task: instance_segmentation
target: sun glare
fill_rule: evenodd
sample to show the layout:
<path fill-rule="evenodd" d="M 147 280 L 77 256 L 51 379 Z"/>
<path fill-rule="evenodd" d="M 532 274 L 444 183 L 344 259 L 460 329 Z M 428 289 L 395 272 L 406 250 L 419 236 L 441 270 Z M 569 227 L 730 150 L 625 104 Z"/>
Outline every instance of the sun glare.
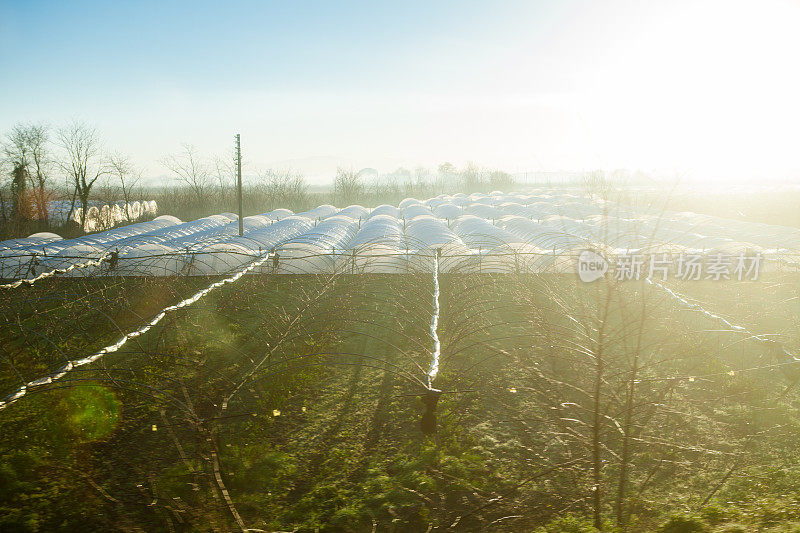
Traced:
<path fill-rule="evenodd" d="M 798 20 L 800 5 L 793 3 L 749 4 L 700 2 L 671 4 L 669 9 L 653 8 L 638 25 L 600 45 L 602 52 L 589 77 L 588 87 L 579 96 L 578 111 L 587 128 L 592 146 L 586 146 L 611 165 L 645 168 L 678 169 L 698 180 L 750 180 L 767 177 L 784 178 L 799 167 L 792 147 L 798 143 L 797 124 L 800 118 L 797 89 L 800 84 L 800 72 L 793 67 L 800 44 L 800 36 L 792 21 Z"/>

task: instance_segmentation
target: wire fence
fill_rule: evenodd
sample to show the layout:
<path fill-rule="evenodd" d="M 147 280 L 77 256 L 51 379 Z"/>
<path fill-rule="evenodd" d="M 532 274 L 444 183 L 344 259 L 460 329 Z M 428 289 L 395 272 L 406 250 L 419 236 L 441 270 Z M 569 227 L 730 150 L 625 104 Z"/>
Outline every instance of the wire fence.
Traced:
<path fill-rule="evenodd" d="M 536 274 L 577 274 L 581 266 L 581 254 L 586 250 L 605 251 L 610 276 L 615 276 L 614 253 L 596 244 L 588 243 L 583 247 L 566 250 L 538 251 L 508 250 L 503 246 L 492 249 L 463 252 L 454 251 L 448 247 L 389 251 L 382 245 L 367 246 L 358 250 L 310 252 L 296 249 L 271 249 L 271 260 L 248 272 L 252 274 L 419 274 L 431 271 L 434 261 L 438 263 L 438 270 L 445 274 L 491 274 L 495 273 Z M 244 251 L 233 249 L 128 254 L 112 249 L 92 258 L 76 255 L 62 255 L 45 262 L 39 255 L 23 254 L 5 256 L 4 278 L 14 281 L 0 285 L 0 290 L 14 289 L 50 277 L 225 276 L 262 257 L 266 251 Z M 756 256 L 760 264 L 752 279 L 765 272 L 799 272 L 800 266 L 792 254 L 722 256 L 698 252 L 692 255 L 709 264 L 724 256 L 729 264 L 723 279 L 730 279 L 732 274 L 731 261 L 735 259 L 753 260 Z M 651 251 L 647 253 L 637 252 L 637 256 L 655 258 L 670 264 L 670 277 L 682 277 L 673 267 L 683 259 L 683 254 Z M 637 279 L 648 277 L 649 261 L 639 264 Z M 619 256 L 630 257 L 630 253 L 624 252 Z M 618 263 L 617 269 L 626 266 Z"/>

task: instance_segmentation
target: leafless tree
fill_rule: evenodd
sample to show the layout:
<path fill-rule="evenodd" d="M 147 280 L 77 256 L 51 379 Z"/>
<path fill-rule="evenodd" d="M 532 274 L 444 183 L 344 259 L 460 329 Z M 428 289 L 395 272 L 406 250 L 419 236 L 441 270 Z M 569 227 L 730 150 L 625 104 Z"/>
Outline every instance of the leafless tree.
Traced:
<path fill-rule="evenodd" d="M 96 129 L 81 122 L 74 122 L 59 130 L 57 134 L 58 140 L 63 152 L 61 167 L 71 185 L 73 193 L 72 202 L 68 216 L 68 220 L 74 211 L 76 198 L 82 210 L 80 220 L 81 226 L 85 228 L 90 196 L 92 189 L 99 179 L 108 173 L 109 169 L 101 151 L 101 144 L 99 135 Z"/>
<path fill-rule="evenodd" d="M 395 203 L 403 198 L 403 192 L 398 182 L 390 175 L 382 175 L 373 177 L 368 183 L 368 187 L 372 196 L 374 197 L 374 201 L 379 203 L 388 202 Z"/>
<path fill-rule="evenodd" d="M 0 150 L 0 216 L 4 224 L 8 222 L 9 212 L 12 202 L 11 187 L 13 180 L 15 165 L 13 160 L 8 157 L 4 150 Z"/>
<path fill-rule="evenodd" d="M 506 193 L 514 184 L 514 179 L 509 173 L 498 170 L 494 170 L 489 176 L 489 182 L 492 189 L 506 190 Z"/>
<path fill-rule="evenodd" d="M 438 174 L 447 178 L 453 177 L 457 172 L 456 166 L 449 162 L 443 162 L 438 167 Z"/>
<path fill-rule="evenodd" d="M 7 213 L 7 202 L 5 188 L 5 183 L 0 188 L 0 218 L 5 224 L 8 220 Z"/>
<path fill-rule="evenodd" d="M 48 206 L 50 195 L 48 188 L 48 182 L 51 172 L 53 163 L 49 148 L 49 139 L 50 131 L 48 126 L 44 124 L 20 124 L 15 125 L 7 135 L 2 147 L 3 157 L 15 166 L 19 165 L 27 177 L 29 186 L 29 199 L 33 205 L 34 215 L 40 220 L 48 221 Z"/>
<path fill-rule="evenodd" d="M 218 193 L 220 201 L 225 202 L 229 200 L 233 202 L 235 195 L 236 178 L 237 172 L 236 166 L 235 153 L 231 150 L 223 156 L 217 156 L 213 158 L 213 164 L 218 187 Z"/>
<path fill-rule="evenodd" d="M 474 192 L 482 188 L 484 184 L 483 181 L 483 177 L 484 171 L 479 166 L 472 162 L 468 162 L 464 169 L 461 171 L 461 175 L 465 192 Z"/>
<path fill-rule="evenodd" d="M 125 216 L 127 220 L 131 220 L 132 216 L 130 212 L 130 207 L 135 198 L 142 175 L 141 171 L 131 162 L 129 157 L 118 153 L 110 155 L 108 161 L 110 172 L 110 176 L 115 180 L 122 198 L 125 203 Z"/>
<path fill-rule="evenodd" d="M 354 201 L 364 192 L 364 185 L 357 172 L 351 169 L 338 168 L 334 183 L 334 194 L 338 202 L 348 204 Z"/>
<path fill-rule="evenodd" d="M 299 173 L 289 170 L 275 170 L 271 169 L 259 175 L 260 185 L 266 194 L 267 198 L 267 202 L 270 208 L 283 207 L 287 205 L 302 205 L 306 202 L 308 193 L 308 188 L 303 176 Z"/>
<path fill-rule="evenodd" d="M 437 173 L 435 180 L 435 187 L 439 193 L 444 193 L 446 189 L 454 185 L 455 178 L 457 175 L 457 169 L 451 162 L 444 162 L 438 166 Z"/>
<path fill-rule="evenodd" d="M 433 189 L 430 177 L 430 173 L 428 169 L 419 165 L 414 171 L 414 176 L 415 180 L 414 185 L 414 194 L 420 196 L 431 196 Z"/>
<path fill-rule="evenodd" d="M 193 145 L 187 144 L 183 144 L 181 152 L 164 157 L 161 162 L 174 176 L 177 181 L 189 187 L 194 195 L 196 200 L 201 203 L 204 200 L 210 186 L 211 179 L 208 166 L 202 159 Z"/>
<path fill-rule="evenodd" d="M 414 195 L 414 179 L 411 170 L 404 167 L 399 167 L 391 173 L 391 179 L 393 179 L 403 188 L 403 193 L 406 197 Z"/>
<path fill-rule="evenodd" d="M 584 175 L 582 180 L 584 189 L 589 195 L 598 197 L 604 200 L 611 200 L 610 196 L 613 189 L 611 182 L 606 176 L 604 171 L 599 170 L 595 170 Z"/>

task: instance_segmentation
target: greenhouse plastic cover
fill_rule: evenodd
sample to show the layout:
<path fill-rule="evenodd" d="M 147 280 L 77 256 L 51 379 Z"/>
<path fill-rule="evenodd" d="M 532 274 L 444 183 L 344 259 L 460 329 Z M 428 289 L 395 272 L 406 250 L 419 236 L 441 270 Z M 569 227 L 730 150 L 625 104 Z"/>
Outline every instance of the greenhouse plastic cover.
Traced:
<path fill-rule="evenodd" d="M 354 204 L 340 209 L 328 204 L 297 214 L 283 208 L 243 218 L 244 233 L 240 238 L 238 217 L 230 212 L 185 222 L 168 215 L 68 240 L 47 232 L 0 242 L 0 279 L 20 279 L 77 264 L 65 276 L 121 275 L 125 276 L 222 275 L 240 269 L 269 252 L 275 255 L 252 273 L 302 274 L 345 273 L 398 273 L 429 272 L 438 252 L 440 272 L 575 272 L 575 257 L 588 247 L 617 253 L 634 250 L 675 254 L 693 252 L 736 254 L 745 252 L 794 258 L 800 257 L 800 229 L 727 219 L 688 212 L 651 212 L 644 208 L 610 203 L 561 189 L 524 193 L 503 193 L 442 195 L 424 200 L 405 198 L 397 206 L 383 205 L 371 208 Z M 110 261 L 91 261 L 112 256 Z"/>

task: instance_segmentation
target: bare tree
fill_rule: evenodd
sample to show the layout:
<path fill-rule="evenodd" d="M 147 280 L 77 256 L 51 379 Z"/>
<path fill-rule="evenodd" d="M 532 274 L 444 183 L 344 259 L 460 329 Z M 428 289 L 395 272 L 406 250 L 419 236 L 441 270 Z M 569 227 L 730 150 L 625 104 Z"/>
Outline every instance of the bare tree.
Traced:
<path fill-rule="evenodd" d="M 100 178 L 108 173 L 108 166 L 102 155 L 100 139 L 96 129 L 80 122 L 75 122 L 59 130 L 57 136 L 64 155 L 61 166 L 73 189 L 73 196 L 68 218 L 70 218 L 74 210 L 76 198 L 79 202 L 82 210 L 80 220 L 81 227 L 85 227 L 90 195 L 93 187 Z"/>
<path fill-rule="evenodd" d="M 496 170 L 489 175 L 489 182 L 492 189 L 506 190 L 506 193 L 514 184 L 514 178 L 508 173 L 504 171 Z"/>
<path fill-rule="evenodd" d="M 356 200 L 364 191 L 364 185 L 357 172 L 351 169 L 338 168 L 334 183 L 334 194 L 337 200 L 342 202 L 348 204 Z"/>
<path fill-rule="evenodd" d="M 462 181 L 465 192 L 474 192 L 484 187 L 483 177 L 484 171 L 473 162 L 468 162 L 464 169 L 461 172 Z"/>
<path fill-rule="evenodd" d="M 204 200 L 210 186 L 210 178 L 208 166 L 199 155 L 196 148 L 192 145 L 188 144 L 182 144 L 182 152 L 164 157 L 161 162 L 174 176 L 177 181 L 186 185 L 191 189 L 197 201 L 200 202 Z"/>
<path fill-rule="evenodd" d="M 8 221 L 7 208 L 6 202 L 7 204 L 6 194 L 4 189 L 6 184 L 3 184 L 0 188 L 0 220 L 2 220 L 4 224 Z"/>
<path fill-rule="evenodd" d="M 3 228 L 8 228 L 9 218 L 13 209 L 13 199 L 14 179 L 17 175 L 17 161 L 9 155 L 5 149 L 5 144 L 0 151 L 0 181 L 0 210 L 0 215 L 4 224 Z"/>
<path fill-rule="evenodd" d="M 110 155 L 108 160 L 109 168 L 111 177 L 118 182 L 119 190 L 122 198 L 125 203 L 125 214 L 126 220 L 132 220 L 132 214 L 129 209 L 135 198 L 137 189 L 142 176 L 141 171 L 131 162 L 129 157 L 118 153 Z"/>
<path fill-rule="evenodd" d="M 428 169 L 419 165 L 414 171 L 415 182 L 414 185 L 414 195 L 422 197 L 431 195 L 433 189 L 430 177 L 430 173 Z"/>
<path fill-rule="evenodd" d="M 451 162 L 444 162 L 438 166 L 436 180 L 436 188 L 439 193 L 444 193 L 447 188 L 451 188 L 454 184 L 455 178 L 457 175 L 457 169 Z"/>
<path fill-rule="evenodd" d="M 446 178 L 450 178 L 456 175 L 457 171 L 456 166 L 449 162 L 443 162 L 438 167 L 438 173 Z"/>
<path fill-rule="evenodd" d="M 414 192 L 414 183 L 412 173 L 410 170 L 404 167 L 398 167 L 391 175 L 392 179 L 395 179 L 401 186 L 405 196 L 413 196 Z"/>
<path fill-rule="evenodd" d="M 30 218 L 30 211 L 29 198 L 26 193 L 27 185 L 27 175 L 26 170 L 21 163 L 16 162 L 12 174 L 11 190 L 12 208 L 11 219 L 18 223 Z"/>
<path fill-rule="evenodd" d="M 270 208 L 283 207 L 289 205 L 293 205 L 297 206 L 306 204 L 307 198 L 307 185 L 303 177 L 300 173 L 289 170 L 276 170 L 270 169 L 260 175 L 260 186 L 267 196 L 267 204 Z"/>
<path fill-rule="evenodd" d="M 602 170 L 597 170 L 584 174 L 582 184 L 587 194 L 591 196 L 595 196 L 604 200 L 609 200 L 611 193 L 614 189 L 610 181 Z"/>
<path fill-rule="evenodd" d="M 220 201 L 225 202 L 229 199 L 232 203 L 235 199 L 235 193 L 237 171 L 236 164 L 236 156 L 233 150 L 229 150 L 224 156 L 215 156 L 213 159 L 213 164 L 217 181 L 218 189 L 218 193 Z"/>
<path fill-rule="evenodd" d="M 48 189 L 48 182 L 53 163 L 49 149 L 49 139 L 50 131 L 48 126 L 44 124 L 20 124 L 15 125 L 7 135 L 2 148 L 4 158 L 15 166 L 19 165 L 27 177 L 29 188 L 29 199 L 35 212 L 31 214 L 40 220 L 48 221 L 48 205 L 50 198 L 50 193 Z"/>

